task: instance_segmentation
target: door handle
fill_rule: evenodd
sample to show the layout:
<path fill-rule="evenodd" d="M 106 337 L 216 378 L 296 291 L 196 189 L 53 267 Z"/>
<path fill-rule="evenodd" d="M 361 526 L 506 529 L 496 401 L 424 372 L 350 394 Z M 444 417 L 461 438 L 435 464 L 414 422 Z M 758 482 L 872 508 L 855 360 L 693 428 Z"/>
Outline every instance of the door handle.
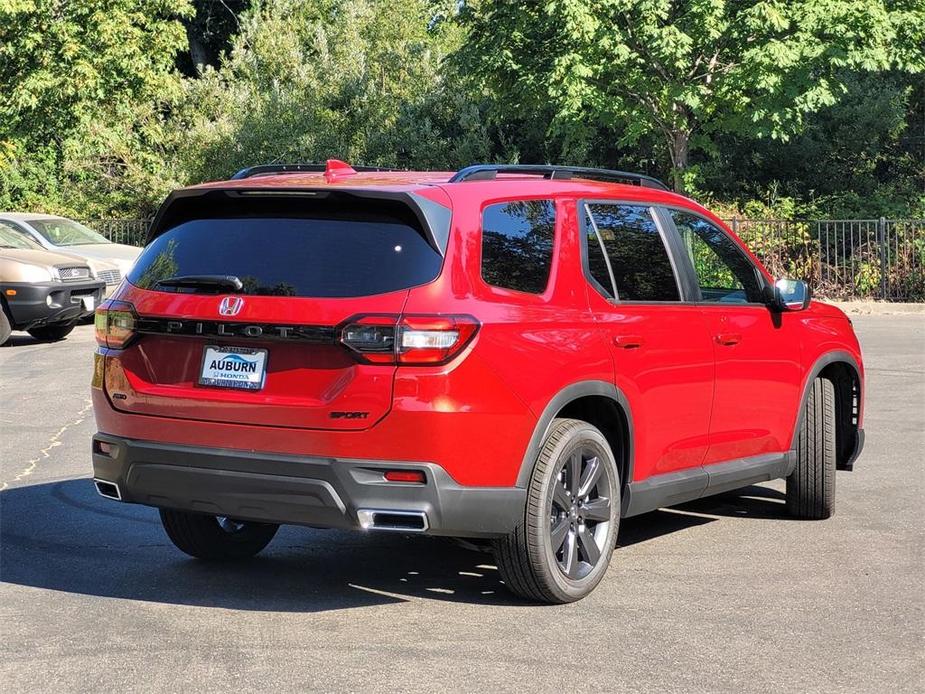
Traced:
<path fill-rule="evenodd" d="M 644 343 L 642 336 L 636 335 L 617 335 L 619 336 L 614 336 L 613 341 L 616 346 L 625 349 L 636 349 L 641 347 Z"/>
<path fill-rule="evenodd" d="M 726 346 L 733 346 L 739 343 L 742 339 L 742 335 L 737 333 L 721 333 L 716 335 L 715 339 L 718 344 Z"/>

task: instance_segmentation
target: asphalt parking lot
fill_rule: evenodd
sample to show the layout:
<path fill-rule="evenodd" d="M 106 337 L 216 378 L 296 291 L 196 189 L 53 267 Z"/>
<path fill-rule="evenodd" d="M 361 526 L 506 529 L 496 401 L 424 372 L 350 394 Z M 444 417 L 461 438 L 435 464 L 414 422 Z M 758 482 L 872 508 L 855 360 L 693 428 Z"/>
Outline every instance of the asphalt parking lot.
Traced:
<path fill-rule="evenodd" d="M 920 692 L 925 684 L 925 315 L 855 317 L 868 368 L 867 447 L 853 473 L 838 473 L 836 517 L 823 523 L 788 520 L 777 482 L 625 521 L 610 573 L 591 598 L 556 608 L 519 603 L 504 591 L 490 557 L 443 540 L 286 528 L 256 561 L 239 567 L 212 567 L 188 559 L 169 544 L 153 509 L 110 502 L 96 495 L 90 482 L 89 439 L 94 427 L 88 396 L 93 327 L 81 326 L 64 342 L 45 345 L 19 333 L 0 352 L 0 489 L 0 678 L 4 691 L 476 691 L 615 691 Z"/>

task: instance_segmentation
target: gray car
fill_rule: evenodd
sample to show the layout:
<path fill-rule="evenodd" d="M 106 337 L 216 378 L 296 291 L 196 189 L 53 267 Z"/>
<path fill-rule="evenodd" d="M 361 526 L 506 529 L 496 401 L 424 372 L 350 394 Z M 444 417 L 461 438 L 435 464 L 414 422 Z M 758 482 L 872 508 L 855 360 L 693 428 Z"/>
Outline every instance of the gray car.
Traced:
<path fill-rule="evenodd" d="M 54 252 L 62 252 L 92 261 L 102 261 L 116 267 L 106 271 L 100 270 L 97 275 L 107 284 L 107 295 L 111 292 L 131 268 L 142 249 L 139 247 L 113 243 L 97 232 L 75 221 L 57 216 L 33 213 L 0 213 L 0 220 L 9 224 L 28 234 L 44 248 Z"/>

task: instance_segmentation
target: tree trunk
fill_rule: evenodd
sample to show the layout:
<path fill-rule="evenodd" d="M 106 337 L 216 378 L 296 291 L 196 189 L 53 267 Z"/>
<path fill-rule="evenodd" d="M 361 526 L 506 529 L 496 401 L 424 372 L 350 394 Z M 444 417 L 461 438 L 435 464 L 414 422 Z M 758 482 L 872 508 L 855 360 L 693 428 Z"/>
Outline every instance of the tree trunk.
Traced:
<path fill-rule="evenodd" d="M 187 26 L 187 32 L 189 51 L 192 64 L 196 74 L 201 76 L 207 63 L 207 54 L 203 45 L 194 33 L 193 26 Z"/>
<path fill-rule="evenodd" d="M 684 175 L 688 166 L 689 148 L 690 133 L 685 131 L 675 131 L 668 134 L 668 143 L 672 164 L 672 171 L 673 185 L 675 192 L 684 193 L 685 188 L 684 179 Z"/>

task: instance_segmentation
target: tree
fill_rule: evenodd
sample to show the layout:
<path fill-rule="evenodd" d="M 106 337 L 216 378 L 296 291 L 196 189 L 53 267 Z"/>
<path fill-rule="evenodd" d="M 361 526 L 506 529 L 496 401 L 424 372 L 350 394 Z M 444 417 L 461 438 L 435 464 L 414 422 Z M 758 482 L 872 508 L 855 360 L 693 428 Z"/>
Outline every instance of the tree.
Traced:
<path fill-rule="evenodd" d="M 178 66 L 183 73 L 190 77 L 198 76 L 206 65 L 217 66 L 222 53 L 230 47 L 232 39 L 239 29 L 239 15 L 250 6 L 252 0 L 192 0 L 195 12 L 184 20 L 189 49 L 187 53 L 179 55 Z"/>
<path fill-rule="evenodd" d="M 71 207 L 75 187 L 98 199 L 102 213 L 111 205 L 99 196 L 104 190 L 118 197 L 137 196 L 159 159 L 156 150 L 164 138 L 163 117 L 170 102 L 180 94 L 180 80 L 173 68 L 177 51 L 186 44 L 180 17 L 191 10 L 187 0 L 83 0 L 74 3 L 61 0 L 0 0 L 0 200 L 9 205 L 88 211 Z"/>
<path fill-rule="evenodd" d="M 925 139 L 920 137 L 925 120 L 922 116 L 924 84 L 920 77 L 904 74 L 858 73 L 841 76 L 846 91 L 837 104 L 807 115 L 801 132 L 786 142 L 745 138 L 734 134 L 717 136 L 714 141 L 715 152 L 698 165 L 700 182 L 705 189 L 725 201 L 759 199 L 771 191 L 778 200 L 792 199 L 798 206 L 794 213 L 805 217 L 860 218 L 919 216 L 925 213 L 925 160 L 922 147 Z"/>
<path fill-rule="evenodd" d="M 320 161 L 333 156 L 359 164 L 390 166 L 441 166 L 457 148 L 473 148 L 463 131 L 478 132 L 478 125 L 465 120 L 466 106 L 461 96 L 450 88 L 439 68 L 445 55 L 458 44 L 459 26 L 440 19 L 439 5 L 453 6 L 453 0 L 278 0 L 257 2 L 239 18 L 241 30 L 218 70 L 206 69 L 201 79 L 187 82 L 188 93 L 180 129 L 186 133 L 182 152 L 192 181 L 227 176 L 237 168 L 251 164 L 282 161 Z"/>
<path fill-rule="evenodd" d="M 623 143 L 635 143 L 643 136 L 657 134 L 670 158 L 675 189 L 683 189 L 692 147 L 704 146 L 717 133 L 739 133 L 757 137 L 785 139 L 799 131 L 806 115 L 835 103 L 845 89 L 839 77 L 849 71 L 925 70 L 925 9 L 920 0 L 887 1 L 877 0 L 547 0 L 529 3 L 468 1 L 461 16 L 470 36 L 455 58 L 482 91 L 503 96 L 510 112 L 527 113 L 552 106 L 557 114 L 553 126 L 566 131 L 591 121 L 609 129 Z"/>

